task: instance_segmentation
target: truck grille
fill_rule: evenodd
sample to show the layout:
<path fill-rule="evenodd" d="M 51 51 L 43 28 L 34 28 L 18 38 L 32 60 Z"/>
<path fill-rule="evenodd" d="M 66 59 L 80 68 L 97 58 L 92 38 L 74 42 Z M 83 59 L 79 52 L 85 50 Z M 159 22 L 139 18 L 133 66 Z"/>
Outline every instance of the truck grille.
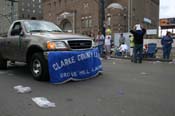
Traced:
<path fill-rule="evenodd" d="M 92 41 L 90 40 L 69 40 L 68 43 L 71 49 L 86 49 L 91 48 L 92 44 Z"/>

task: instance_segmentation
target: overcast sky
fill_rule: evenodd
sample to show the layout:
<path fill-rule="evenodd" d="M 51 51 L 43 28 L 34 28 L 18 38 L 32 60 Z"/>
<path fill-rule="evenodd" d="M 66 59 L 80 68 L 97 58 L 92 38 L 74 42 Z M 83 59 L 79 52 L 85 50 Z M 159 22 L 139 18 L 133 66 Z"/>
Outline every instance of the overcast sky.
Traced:
<path fill-rule="evenodd" d="M 175 16 L 175 0 L 160 0 L 160 18 L 174 18 Z"/>

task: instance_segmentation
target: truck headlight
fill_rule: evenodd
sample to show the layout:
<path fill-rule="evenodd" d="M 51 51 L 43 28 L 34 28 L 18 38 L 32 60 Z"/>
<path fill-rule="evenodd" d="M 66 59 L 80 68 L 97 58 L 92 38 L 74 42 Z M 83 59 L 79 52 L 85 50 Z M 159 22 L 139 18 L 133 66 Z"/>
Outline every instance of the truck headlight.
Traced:
<path fill-rule="evenodd" d="M 47 49 L 51 50 L 60 49 L 67 49 L 67 48 L 64 42 L 60 42 L 62 41 L 58 42 L 48 41 L 47 44 Z"/>

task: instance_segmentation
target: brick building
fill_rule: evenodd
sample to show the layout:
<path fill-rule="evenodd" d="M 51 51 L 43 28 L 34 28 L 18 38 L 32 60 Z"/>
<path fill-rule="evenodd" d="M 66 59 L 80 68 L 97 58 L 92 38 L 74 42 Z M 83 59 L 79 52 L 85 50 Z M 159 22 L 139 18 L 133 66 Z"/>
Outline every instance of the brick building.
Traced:
<path fill-rule="evenodd" d="M 43 0 L 43 16 L 44 20 L 52 21 L 53 22 L 60 26 L 64 31 L 80 33 L 84 34 L 88 34 L 91 32 L 95 32 L 96 34 L 99 29 L 100 21 L 100 14 L 99 10 L 100 8 L 99 4 L 99 0 Z M 159 0 L 106 0 L 105 5 L 105 27 L 109 26 L 111 29 L 113 33 L 120 32 L 127 32 L 129 29 L 131 27 L 137 23 L 141 23 L 142 24 L 148 28 L 153 29 L 151 28 L 158 29 L 159 21 Z"/>

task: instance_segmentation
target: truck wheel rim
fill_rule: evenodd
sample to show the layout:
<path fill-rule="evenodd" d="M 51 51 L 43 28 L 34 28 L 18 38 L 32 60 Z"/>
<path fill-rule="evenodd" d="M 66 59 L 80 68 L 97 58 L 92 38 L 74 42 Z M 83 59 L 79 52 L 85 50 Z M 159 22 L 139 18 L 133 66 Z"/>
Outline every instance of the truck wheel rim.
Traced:
<path fill-rule="evenodd" d="M 38 59 L 35 59 L 33 62 L 32 67 L 32 71 L 33 73 L 36 77 L 40 75 L 42 70 L 41 63 Z"/>

